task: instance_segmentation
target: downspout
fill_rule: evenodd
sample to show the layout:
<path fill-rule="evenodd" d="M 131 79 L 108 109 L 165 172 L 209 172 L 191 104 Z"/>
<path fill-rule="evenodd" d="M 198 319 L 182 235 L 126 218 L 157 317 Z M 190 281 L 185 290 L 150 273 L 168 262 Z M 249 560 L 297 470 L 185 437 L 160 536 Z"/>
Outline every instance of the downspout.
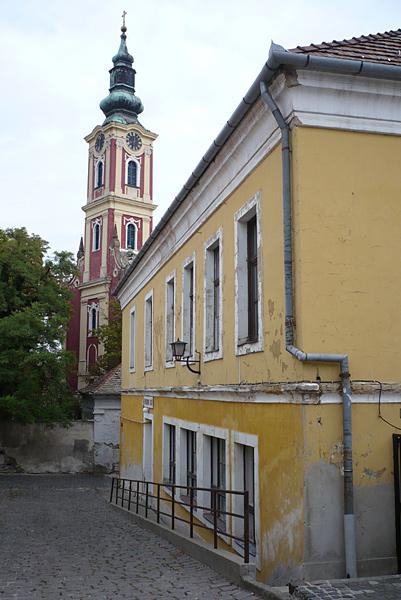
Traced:
<path fill-rule="evenodd" d="M 352 419 L 351 388 L 348 356 L 344 354 L 332 354 L 306 353 L 295 346 L 295 338 L 294 329 L 295 325 L 294 310 L 293 275 L 292 209 L 290 129 L 273 97 L 269 94 L 265 81 L 260 81 L 261 99 L 271 111 L 281 131 L 282 153 L 283 209 L 284 251 L 285 301 L 285 328 L 286 350 L 300 361 L 307 362 L 315 362 L 336 363 L 340 364 L 340 374 L 342 382 L 343 417 L 344 473 L 344 530 L 346 577 L 357 577 L 355 530 L 355 521 L 353 503 L 353 471 L 352 448 Z"/>

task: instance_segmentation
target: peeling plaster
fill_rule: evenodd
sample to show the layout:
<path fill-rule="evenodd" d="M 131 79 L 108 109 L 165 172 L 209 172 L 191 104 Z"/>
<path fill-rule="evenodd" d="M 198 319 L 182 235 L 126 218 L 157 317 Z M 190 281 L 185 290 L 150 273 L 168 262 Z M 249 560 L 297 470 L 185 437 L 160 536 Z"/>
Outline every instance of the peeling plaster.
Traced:
<path fill-rule="evenodd" d="M 380 479 L 386 470 L 385 466 L 382 469 L 378 470 L 373 470 L 365 467 L 363 470 L 364 476 L 365 476 L 369 479 L 374 480 Z"/>
<path fill-rule="evenodd" d="M 283 516 L 281 520 L 276 522 L 270 530 L 265 535 L 263 539 L 263 548 L 267 553 L 267 559 L 270 561 L 275 561 L 280 551 L 280 547 L 284 545 L 287 548 L 283 555 L 287 556 L 293 552 L 296 540 L 297 532 L 297 528 L 302 520 L 302 508 L 298 507 L 289 513 Z"/>

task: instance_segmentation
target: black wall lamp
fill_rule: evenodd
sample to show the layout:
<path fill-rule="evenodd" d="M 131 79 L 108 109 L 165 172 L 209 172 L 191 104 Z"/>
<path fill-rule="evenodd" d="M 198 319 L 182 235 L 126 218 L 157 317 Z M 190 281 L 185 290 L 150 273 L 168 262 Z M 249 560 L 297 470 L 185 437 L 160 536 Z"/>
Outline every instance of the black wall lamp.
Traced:
<path fill-rule="evenodd" d="M 191 372 L 196 374 L 200 374 L 201 355 L 197 350 L 193 351 L 199 356 L 199 360 L 192 359 L 190 356 L 184 357 L 186 347 L 187 343 L 178 339 L 176 341 L 171 343 L 173 357 L 176 362 L 186 362 L 186 366 Z M 199 370 L 196 370 L 191 367 L 191 364 L 199 364 Z"/>

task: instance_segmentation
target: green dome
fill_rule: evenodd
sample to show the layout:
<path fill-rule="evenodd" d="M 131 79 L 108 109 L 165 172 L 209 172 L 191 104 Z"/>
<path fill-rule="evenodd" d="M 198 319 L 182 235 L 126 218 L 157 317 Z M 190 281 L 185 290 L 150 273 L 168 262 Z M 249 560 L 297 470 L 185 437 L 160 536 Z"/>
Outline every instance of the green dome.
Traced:
<path fill-rule="evenodd" d="M 110 122 L 131 123 L 137 122 L 138 116 L 144 109 L 142 102 L 135 94 L 135 70 L 132 66 L 134 58 L 129 54 L 126 43 L 126 28 L 123 24 L 119 50 L 112 60 L 114 65 L 110 72 L 110 82 L 109 95 L 100 102 L 100 107 L 106 117 L 103 125 Z"/>

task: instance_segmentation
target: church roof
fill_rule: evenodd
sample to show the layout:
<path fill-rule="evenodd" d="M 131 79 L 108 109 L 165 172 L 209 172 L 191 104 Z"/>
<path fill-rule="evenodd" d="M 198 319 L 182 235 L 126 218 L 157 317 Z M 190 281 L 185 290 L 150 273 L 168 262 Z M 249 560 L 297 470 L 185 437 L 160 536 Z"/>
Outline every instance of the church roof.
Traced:
<path fill-rule="evenodd" d="M 330 57 L 336 57 L 354 60 L 362 60 L 374 63 L 389 64 L 401 66 L 401 29 L 374 34 L 364 35 L 338 41 L 334 40 L 331 42 L 323 42 L 319 44 L 312 44 L 305 46 L 298 46 L 290 50 L 290 52 Z"/>
<path fill-rule="evenodd" d="M 132 65 L 134 58 L 129 54 L 126 42 L 126 30 L 125 21 L 121 29 L 121 39 L 119 49 L 117 53 L 112 60 L 114 65 L 110 71 L 110 82 L 109 95 L 100 102 L 100 107 L 106 117 L 103 125 L 112 122 L 116 122 L 125 124 L 138 122 L 138 115 L 142 112 L 144 108 L 140 98 L 135 95 L 135 76 L 136 72 Z"/>

